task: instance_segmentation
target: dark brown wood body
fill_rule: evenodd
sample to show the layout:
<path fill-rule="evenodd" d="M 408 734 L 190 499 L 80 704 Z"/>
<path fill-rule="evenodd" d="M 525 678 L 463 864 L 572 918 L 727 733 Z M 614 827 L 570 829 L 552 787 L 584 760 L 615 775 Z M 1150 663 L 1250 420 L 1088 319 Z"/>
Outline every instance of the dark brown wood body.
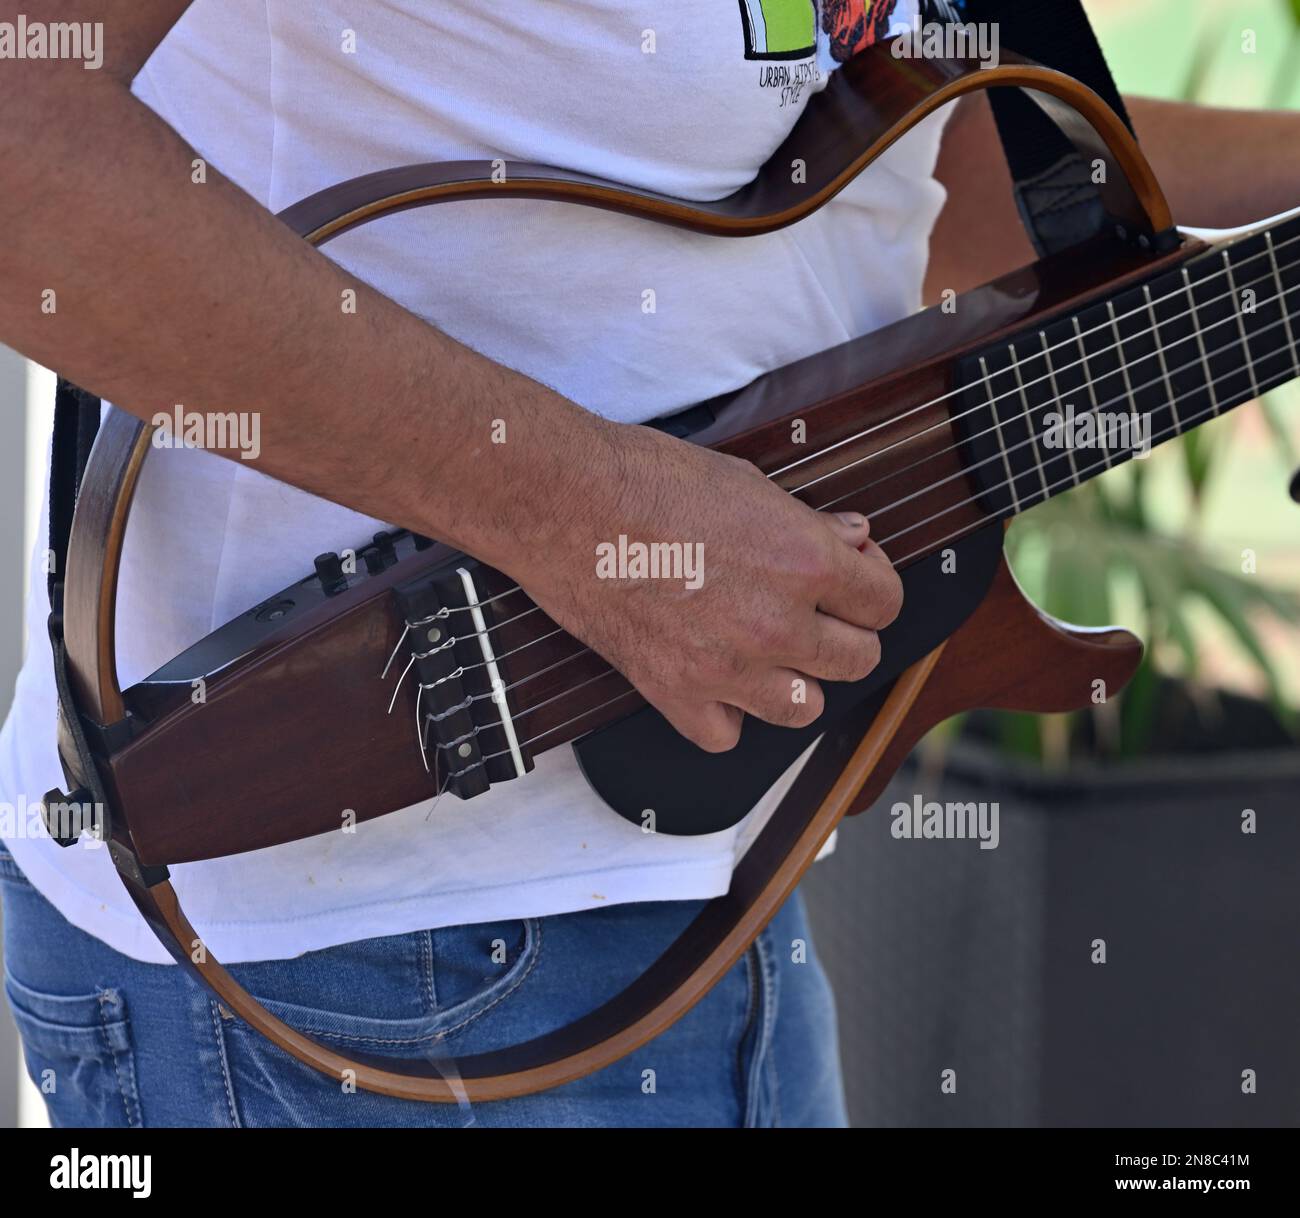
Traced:
<path fill-rule="evenodd" d="M 206 703 L 194 706 L 189 685 L 176 687 L 173 708 L 153 720 L 147 733 L 113 757 L 108 767 L 115 794 L 131 811 L 131 829 L 142 863 L 172 863 L 258 848 L 338 828 L 347 814 L 362 821 L 433 797 L 437 779 L 425 771 L 414 743 L 413 689 L 405 690 L 392 717 L 386 712 L 393 685 L 378 678 L 401 630 L 390 589 L 453 553 L 437 546 L 351 591 L 320 613 L 206 682 Z M 886 547 L 896 561 L 914 550 L 940 547 L 956 530 L 988 524 L 957 462 L 947 403 L 913 411 L 952 389 L 953 362 L 961 354 L 1067 308 L 1126 277 L 1150 274 L 1159 264 L 1106 243 L 1089 256 L 1043 262 L 961 298 L 955 314 L 934 309 L 769 374 L 730 398 L 710 404 L 718 417 L 693 439 L 751 460 L 767 472 L 877 426 L 881 429 L 776 477 L 789 490 L 870 453 L 874 490 L 851 494 L 865 479 L 860 469 L 837 474 L 800 495 L 816 506 L 845 495 L 841 507 L 867 512 L 880 539 L 932 516 L 936 518 Z M 511 696 L 517 722 L 542 752 L 636 709 L 643 703 L 620 676 L 613 673 L 558 701 L 549 702 L 560 690 L 605 670 L 599 657 L 590 655 L 520 686 Z M 508 684 L 582 650 L 567 634 L 501 664 Z M 500 630 L 500 652 L 546 632 L 533 617 Z M 501 573 L 485 571 L 480 588 L 486 597 L 513 586 Z M 495 607 L 499 621 L 530 603 L 519 593 Z M 806 424 L 806 443 L 791 442 L 794 419 Z M 881 478 L 924 460 L 924 466 L 882 483 Z M 332 708 L 328 716 L 308 712 L 322 704 Z M 267 733 L 268 712 L 278 728 Z M 127 705 L 141 701 L 127 690 Z"/>
<path fill-rule="evenodd" d="M 255 848 L 336 828 L 347 810 L 364 819 L 419 801 L 437 789 L 412 746 L 414 730 L 393 730 L 410 705 L 387 717 L 388 688 L 377 678 L 399 630 L 388 589 L 407 572 L 376 578 L 331 606 L 340 616 L 301 619 L 280 641 L 257 650 L 207 682 L 205 704 L 192 705 L 185 686 L 161 716 L 157 698 L 123 697 L 116 683 L 113 629 L 117 565 L 134 476 L 144 458 L 139 423 L 118 416 L 99 439 L 79 507 L 68 559 L 66 633 L 71 681 L 84 717 L 113 725 L 131 708 L 144 733 L 124 748 L 108 747 L 102 769 L 132 849 L 143 862 L 183 861 Z M 1134 233 L 1164 233 L 1172 223 L 1163 193 L 1127 129 L 1096 95 L 1068 78 L 1009 56 L 998 69 L 982 70 L 976 62 L 898 60 L 882 45 L 838 71 L 752 185 L 716 203 L 687 203 L 542 166 L 510 165 L 503 180 L 485 163 L 409 166 L 340 185 L 291 207 L 282 219 L 315 245 L 384 213 L 441 201 L 482 197 L 554 198 L 731 237 L 770 231 L 810 214 L 925 116 L 961 95 L 995 86 L 1019 85 L 1038 101 L 1085 157 L 1101 157 L 1113 166 L 1102 192 L 1108 212 Z M 768 470 L 947 391 L 956 351 L 1142 266 L 1144 257 L 1107 248 L 1091 256 L 1036 268 L 963 299 L 956 315 L 932 313 L 774 374 L 742 392 L 700 440 L 747 457 Z M 511 703 L 541 747 L 553 747 L 640 705 L 616 674 L 586 686 L 591 713 L 575 718 L 576 701 L 548 702 L 563 687 L 603 669 L 589 657 L 521 686 Z M 935 454 L 930 477 L 953 440 L 937 407 L 936 428 L 881 457 L 873 472 Z M 570 639 L 536 646 L 525 671 L 512 661 L 502 667 L 509 683 L 577 649 Z M 953 479 L 912 503 L 918 513 L 950 506 L 942 497 L 968 491 Z M 897 422 L 836 454 L 866 453 L 899 440 Z M 853 490 L 847 473 L 808 492 L 813 504 Z M 808 419 L 807 446 L 793 451 L 784 419 L 794 413 Z M 978 509 L 967 506 L 949 513 L 938 526 L 978 523 Z M 824 471 L 815 461 L 776 479 L 784 487 Z M 878 538 L 906 523 L 883 511 L 875 524 Z M 871 495 L 849 495 L 838 506 L 875 510 Z M 507 626 L 500 634 L 503 645 L 531 640 Z M 430 550 L 411 569 L 446 558 Z M 488 596 L 501 584 L 486 574 L 482 589 Z M 923 544 L 928 534 L 916 529 L 904 540 Z M 914 484 L 909 474 L 890 486 L 891 492 Z"/>

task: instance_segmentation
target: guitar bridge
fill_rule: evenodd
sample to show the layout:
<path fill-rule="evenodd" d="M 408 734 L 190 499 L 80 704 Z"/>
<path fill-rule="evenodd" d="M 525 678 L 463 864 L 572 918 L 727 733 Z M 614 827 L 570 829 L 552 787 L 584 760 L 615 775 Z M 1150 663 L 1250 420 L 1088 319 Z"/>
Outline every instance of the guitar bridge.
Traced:
<path fill-rule="evenodd" d="M 492 784 L 523 776 L 535 766 L 512 714 L 509 697 L 510 681 L 498 631 L 510 613 L 500 613 L 502 604 L 525 603 L 524 594 L 515 587 L 495 594 L 480 585 L 484 575 L 501 576 L 462 556 L 421 579 L 394 590 L 406 627 L 399 649 L 407 655 L 403 676 L 413 672 L 417 685 L 415 697 L 416 745 L 440 792 L 448 790 L 464 800 L 487 791 Z"/>

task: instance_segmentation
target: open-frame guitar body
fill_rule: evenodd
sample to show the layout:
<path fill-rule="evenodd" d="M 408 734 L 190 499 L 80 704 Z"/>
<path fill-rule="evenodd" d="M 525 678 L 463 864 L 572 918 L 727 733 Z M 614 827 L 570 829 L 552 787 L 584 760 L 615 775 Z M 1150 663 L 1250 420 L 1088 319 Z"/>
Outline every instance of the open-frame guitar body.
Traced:
<path fill-rule="evenodd" d="M 821 205 L 921 119 L 966 92 L 1002 85 L 1025 88 L 1086 158 L 1108 166 L 1100 197 L 1113 227 L 1088 243 L 960 297 L 955 312 L 933 310 L 768 374 L 742 390 L 662 423 L 680 436 L 745 458 L 813 506 L 862 510 L 905 580 L 906 608 L 883 638 L 884 661 L 865 683 L 827 687 L 827 711 L 814 728 L 792 732 L 749 721 L 733 753 L 708 756 L 676 735 L 604 661 L 558 630 L 505 575 L 409 533 L 382 535 L 358 549 L 361 569 L 351 576 L 332 563 L 226 626 L 130 690 L 119 689 L 113 649 L 117 571 L 133 492 L 151 443 L 147 426 L 117 411 L 105 420 L 82 483 L 69 550 L 63 622 L 66 651 L 59 747 L 75 796 L 107 807 L 110 852 L 126 887 L 167 948 L 235 1013 L 307 1065 L 365 1088 L 410 1099 L 483 1101 L 530 1093 L 591 1073 L 667 1029 L 726 972 L 785 900 L 841 818 L 869 807 L 911 746 L 938 721 L 975 706 L 1059 712 L 1089 704 L 1097 681 L 1117 691 L 1137 667 L 1142 645 L 1122 629 L 1078 630 L 1044 617 L 1020 592 L 1002 559 L 1002 521 L 1104 468 L 1040 446 L 1034 415 L 1070 397 L 1096 412 L 1112 398 L 1147 410 L 1157 442 L 1300 373 L 1287 297 L 1300 283 L 1285 244 L 1300 240 L 1300 223 L 1281 221 L 1219 249 L 1176 232 L 1160 189 L 1126 126 L 1096 95 L 1067 77 L 1009 56 L 992 71 L 964 62 L 897 60 L 882 46 L 844 66 L 751 187 L 714 204 L 690 204 L 539 166 L 456 163 L 416 166 L 354 180 L 297 204 L 281 218 L 314 245 L 396 210 L 467 198 L 541 198 L 600 207 L 720 236 L 756 235 L 795 222 Z M 636 822 L 652 808 L 656 832 L 711 832 L 735 823 L 790 763 L 820 738 L 808 762 L 719 897 L 636 983 L 582 1020 L 524 1044 L 465 1059 L 347 1058 L 274 1018 L 213 959 L 178 905 L 166 867 L 337 831 L 344 806 L 364 820 L 432 799 L 444 787 L 463 798 L 528 772 L 535 752 L 572 743 L 588 779 L 614 811 Z M 376 680 L 395 655 L 416 674 L 388 713 L 393 683 Z M 1250 286 L 1263 303 L 1247 321 L 1228 300 Z"/>

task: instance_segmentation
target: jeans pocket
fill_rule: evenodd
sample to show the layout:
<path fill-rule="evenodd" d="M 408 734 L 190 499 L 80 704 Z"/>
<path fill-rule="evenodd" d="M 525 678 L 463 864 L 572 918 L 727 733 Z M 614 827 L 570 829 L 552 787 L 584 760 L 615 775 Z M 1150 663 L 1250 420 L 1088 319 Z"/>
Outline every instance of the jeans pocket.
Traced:
<path fill-rule="evenodd" d="M 99 990 L 91 994 L 68 996 L 45 994 L 22 984 L 10 974 L 5 975 L 5 992 L 21 1036 L 28 1073 L 46 1101 L 52 1124 L 58 1127 L 142 1127 L 142 1119 L 126 1005 L 121 993 L 114 990 Z"/>
<path fill-rule="evenodd" d="M 388 937 L 327 949 L 293 960 L 232 967 L 232 971 L 267 1010 L 292 1027 L 346 1056 L 351 1053 L 406 1059 L 451 1057 L 463 1032 L 520 990 L 535 964 L 540 948 L 539 922 L 531 919 Z M 335 1081 L 303 1065 L 240 1020 L 220 1011 L 213 1003 L 232 1101 L 242 1125 L 412 1124 L 410 1103 L 362 1092 L 350 1093 Z"/>

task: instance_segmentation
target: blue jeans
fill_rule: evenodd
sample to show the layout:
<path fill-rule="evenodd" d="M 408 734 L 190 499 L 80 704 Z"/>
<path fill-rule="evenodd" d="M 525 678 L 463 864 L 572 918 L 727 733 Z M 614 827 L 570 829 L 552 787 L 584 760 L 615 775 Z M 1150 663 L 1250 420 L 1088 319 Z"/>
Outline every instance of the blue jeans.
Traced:
<path fill-rule="evenodd" d="M 27 1065 L 56 1126 L 678 1126 L 833 1126 L 846 1124 L 832 995 L 812 944 L 800 896 L 791 898 L 747 954 L 695 1008 L 657 1039 L 596 1074 L 541 1094 L 466 1107 L 405 1101 L 360 1091 L 351 1093 L 292 1059 L 235 1018 L 177 967 L 135 962 L 69 923 L 29 883 L 0 846 L 0 891 L 3 895 L 6 993 L 22 1037 Z M 701 901 L 634 904 L 559 916 L 455 927 L 354 942 L 287 960 L 234 965 L 230 972 L 279 1017 L 341 1050 L 425 1057 L 431 1048 L 456 1057 L 503 1047 L 570 1021 L 597 1006 L 643 971 L 699 910 Z"/>

